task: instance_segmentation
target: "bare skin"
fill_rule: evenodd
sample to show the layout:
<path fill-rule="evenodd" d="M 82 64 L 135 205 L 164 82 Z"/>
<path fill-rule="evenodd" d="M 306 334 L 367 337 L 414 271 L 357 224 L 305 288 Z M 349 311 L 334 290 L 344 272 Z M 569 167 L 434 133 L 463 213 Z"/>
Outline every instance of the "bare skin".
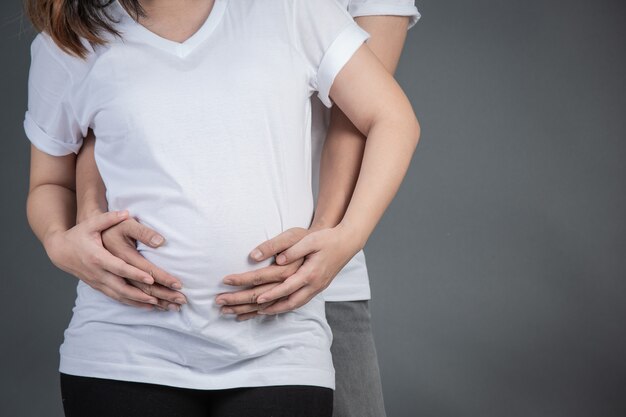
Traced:
<path fill-rule="evenodd" d="M 354 191 L 350 190 L 339 194 L 339 202 L 328 206 L 344 208 L 350 202 L 344 213 L 323 213 L 323 200 L 318 201 L 316 220 L 306 234 L 290 233 L 288 237 L 290 245 L 288 250 L 273 248 L 275 254 L 281 250 L 286 259 L 277 256 L 277 265 L 283 267 L 300 261 L 300 267 L 281 282 L 272 282 L 273 287 L 256 300 L 265 310 L 260 313 L 277 313 L 293 309 L 309 301 L 317 290 L 309 283 L 318 282 L 324 289 L 341 268 L 361 249 L 396 192 L 405 174 L 419 137 L 419 126 L 407 98 L 386 68 L 367 45 L 363 45 L 336 78 L 330 93 L 331 98 L 367 140 L 360 142 L 365 144 Z M 117 266 L 111 258 L 94 255 L 106 251 L 102 232 L 127 219 L 127 217 L 113 218 L 114 213 L 102 213 L 101 201 L 90 207 L 86 205 L 79 215 L 79 223 L 75 225 L 76 197 L 74 186 L 76 163 L 74 154 L 56 158 L 32 147 L 31 184 L 27 207 L 29 222 L 55 264 L 63 269 L 64 265 L 73 264 L 67 258 L 87 259 L 87 265 L 99 272 L 100 281 L 94 286 L 114 298 L 132 305 L 151 307 L 161 301 L 139 289 L 150 274 L 136 266 L 127 271 L 138 258 L 113 256 Z M 111 235 L 117 241 L 122 236 L 142 240 L 157 233 L 153 231 L 146 232 L 141 226 L 134 225 L 126 228 L 135 231 Z M 92 243 L 97 246 L 98 236 L 102 245 L 87 252 L 78 243 L 80 234 L 92 237 Z M 163 288 L 175 296 L 182 293 L 170 288 L 176 278 L 162 276 Z M 120 247 L 130 255 L 130 244 Z M 320 198 L 323 192 L 322 173 L 320 183 Z M 122 290 L 119 279 L 128 284 Z M 268 245 L 261 245 L 262 251 L 267 249 Z M 157 266 L 143 266 L 149 270 Z M 264 252 L 265 258 L 273 255 Z M 91 279 L 76 274 L 81 279 Z M 108 279 L 109 285 L 101 284 Z M 242 314 L 258 313 L 251 311 Z M 83 223 L 91 224 L 86 228 Z"/>

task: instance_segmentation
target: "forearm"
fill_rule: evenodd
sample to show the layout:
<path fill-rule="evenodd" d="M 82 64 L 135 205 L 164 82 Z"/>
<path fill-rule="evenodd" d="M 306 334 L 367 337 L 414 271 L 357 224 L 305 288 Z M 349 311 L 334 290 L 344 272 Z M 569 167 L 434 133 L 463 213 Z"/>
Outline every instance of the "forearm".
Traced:
<path fill-rule="evenodd" d="M 48 248 L 48 239 L 54 232 L 65 231 L 69 230 L 75 223 L 76 203 L 75 205 L 76 196 L 74 191 L 59 185 L 51 184 L 44 184 L 33 188 L 29 193 L 27 200 L 27 216 L 29 224 L 34 233 L 47 250 Z"/>
<path fill-rule="evenodd" d="M 365 137 L 349 119 L 338 106 L 334 105 L 331 109 L 331 116 L 327 136 L 323 146 L 320 165 L 319 189 L 315 215 L 310 229 L 316 229 L 336 226 L 342 219 L 350 202 L 358 178 L 365 147 Z M 367 42 L 368 46 L 386 68 L 389 73 L 393 74 L 397 67 L 406 37 L 408 18 L 401 16 L 363 16 L 354 20 L 371 35 Z"/>
<path fill-rule="evenodd" d="M 76 167 L 76 199 L 77 207 L 76 222 L 79 223 L 94 214 L 105 213 L 108 209 L 108 204 L 106 198 L 106 189 L 96 164 L 94 154 L 95 138 L 91 129 L 88 135 L 84 139 L 83 144 L 77 158 Z"/>
<path fill-rule="evenodd" d="M 27 219 L 34 233 L 48 251 L 48 239 L 56 232 L 65 231 L 73 227 L 76 212 L 75 175 L 75 156 L 72 154 L 61 157 L 55 157 L 48 155 L 31 145 L 31 163 L 29 192 L 26 203 Z"/>
<path fill-rule="evenodd" d="M 406 123 L 415 120 L 413 115 L 407 114 L 404 119 L 399 115 L 398 119 L 390 118 L 383 118 L 372 126 L 368 134 L 359 176 L 352 197 L 340 225 L 347 227 L 353 235 L 358 249 L 362 249 L 397 192 L 408 169 L 419 138 L 419 124 L 415 123 Z"/>
<path fill-rule="evenodd" d="M 331 119 L 326 139 L 323 146 L 320 164 L 319 179 L 319 190 L 315 213 L 311 229 L 318 229 L 336 226 L 342 219 L 349 203 L 357 180 L 365 145 L 365 138 L 336 105 L 331 110 Z"/>

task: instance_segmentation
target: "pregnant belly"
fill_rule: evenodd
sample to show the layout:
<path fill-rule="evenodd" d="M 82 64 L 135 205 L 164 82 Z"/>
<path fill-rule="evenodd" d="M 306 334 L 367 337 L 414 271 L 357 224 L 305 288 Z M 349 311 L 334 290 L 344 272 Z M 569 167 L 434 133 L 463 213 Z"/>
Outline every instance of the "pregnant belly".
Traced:
<path fill-rule="evenodd" d="M 137 249 L 146 259 L 181 280 L 183 287 L 181 291 L 186 297 L 188 302 L 181 310 L 182 317 L 194 331 L 210 331 L 211 324 L 220 319 L 219 307 L 215 303 L 215 297 L 219 293 L 237 289 L 222 283 L 225 275 L 253 270 L 272 264 L 273 258 L 258 263 L 250 259 L 249 254 L 253 248 L 264 241 L 281 233 L 285 224 L 284 213 L 272 199 L 256 200 L 253 204 L 235 199 L 217 204 L 202 205 L 188 201 L 183 204 L 162 196 L 161 200 L 143 201 L 124 201 L 113 198 L 114 209 L 125 209 L 141 223 L 165 236 L 165 243 L 156 249 L 137 241 Z"/>

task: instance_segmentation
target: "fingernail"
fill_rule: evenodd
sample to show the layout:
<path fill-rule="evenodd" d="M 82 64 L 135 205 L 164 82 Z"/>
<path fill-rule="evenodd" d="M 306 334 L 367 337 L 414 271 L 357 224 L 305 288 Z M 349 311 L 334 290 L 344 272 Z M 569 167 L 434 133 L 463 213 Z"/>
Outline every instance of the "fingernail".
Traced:
<path fill-rule="evenodd" d="M 180 306 L 179 306 L 175 304 L 169 304 L 167 308 L 171 311 L 180 311 Z"/>
<path fill-rule="evenodd" d="M 176 298 L 175 301 L 176 302 L 180 304 L 185 304 L 188 302 L 185 299 L 181 298 Z"/>
<path fill-rule="evenodd" d="M 256 260 L 260 260 L 262 257 L 262 252 L 258 249 L 254 249 L 251 254 L 251 257 Z"/>
<path fill-rule="evenodd" d="M 282 254 L 281 254 L 276 258 L 276 262 L 280 264 L 285 262 L 286 260 L 286 256 Z"/>
<path fill-rule="evenodd" d="M 261 304 L 266 302 L 268 300 L 265 298 L 261 298 L 263 297 L 257 299 L 257 304 Z"/>
<path fill-rule="evenodd" d="M 151 239 L 150 242 L 152 245 L 157 246 L 163 243 L 164 239 L 162 236 L 158 235 L 154 235 Z"/>
<path fill-rule="evenodd" d="M 143 282 L 147 284 L 153 284 L 153 282 L 154 282 L 152 278 L 149 278 L 147 277 L 143 279 Z"/>
<path fill-rule="evenodd" d="M 233 280 L 229 278 L 226 278 L 222 281 L 227 285 L 231 285 L 233 284 Z"/>
<path fill-rule="evenodd" d="M 222 313 L 227 314 L 233 314 L 234 312 L 234 310 L 230 308 L 223 308 L 221 309 Z"/>
<path fill-rule="evenodd" d="M 258 310 L 257 313 L 258 314 L 262 315 L 266 315 L 269 313 L 266 313 L 266 312 L 262 310 Z"/>
<path fill-rule="evenodd" d="M 216 302 L 216 304 L 221 305 L 225 305 L 226 303 L 227 302 L 223 299 L 218 299 Z"/>
<path fill-rule="evenodd" d="M 119 217 L 123 217 L 128 213 L 127 210 L 120 210 L 122 211 L 118 211 L 117 214 Z"/>
<path fill-rule="evenodd" d="M 173 289 L 181 289 L 182 287 L 180 283 L 176 282 L 174 283 L 172 283 L 170 287 Z"/>

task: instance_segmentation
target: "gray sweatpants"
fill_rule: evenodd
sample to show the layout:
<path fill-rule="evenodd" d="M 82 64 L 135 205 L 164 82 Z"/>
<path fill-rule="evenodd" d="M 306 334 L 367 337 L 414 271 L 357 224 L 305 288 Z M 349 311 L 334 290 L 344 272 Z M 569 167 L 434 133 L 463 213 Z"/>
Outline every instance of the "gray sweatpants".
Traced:
<path fill-rule="evenodd" d="M 334 404 L 333 417 L 386 417 L 378 362 L 371 325 L 371 318 L 368 300 L 354 301 L 326 302 L 326 317 L 333 333 L 333 341 L 331 349 L 336 375 L 336 388 L 334 394 Z"/>

